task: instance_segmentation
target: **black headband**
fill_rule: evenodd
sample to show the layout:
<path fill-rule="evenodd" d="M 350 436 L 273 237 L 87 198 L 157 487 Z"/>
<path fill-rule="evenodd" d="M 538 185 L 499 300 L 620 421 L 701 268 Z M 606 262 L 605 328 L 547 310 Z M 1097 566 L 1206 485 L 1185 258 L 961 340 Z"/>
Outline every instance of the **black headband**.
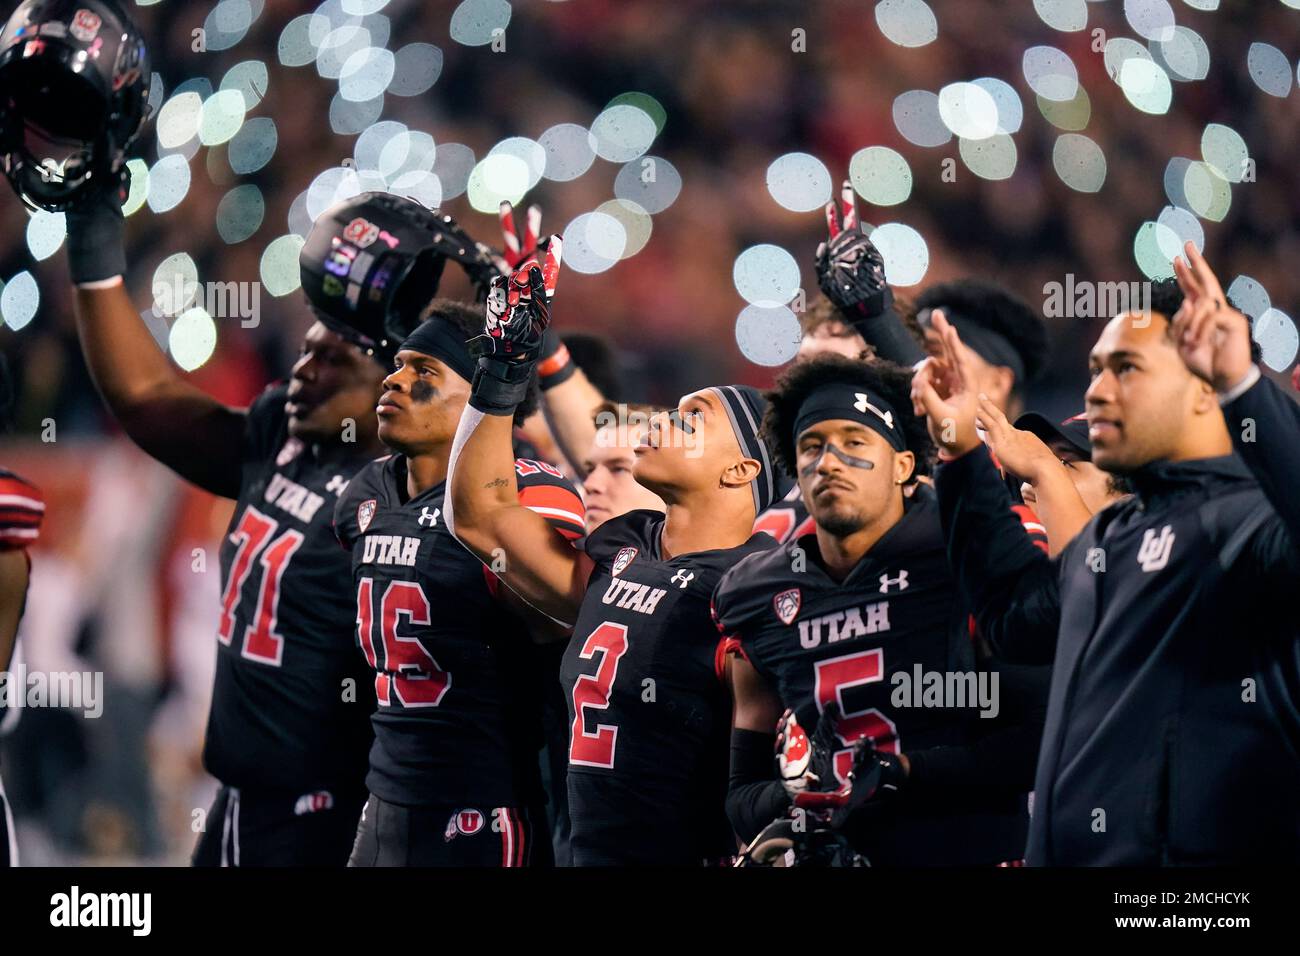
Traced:
<path fill-rule="evenodd" d="M 1004 336 L 973 319 L 954 312 L 943 306 L 936 307 L 957 330 L 963 342 L 986 361 L 995 366 L 1009 367 L 1013 372 L 1017 383 L 1024 383 L 1027 374 L 1023 358 L 1013 344 Z M 917 322 L 923 328 L 930 328 L 931 314 L 935 309 L 926 308 L 917 313 Z"/>
<path fill-rule="evenodd" d="M 460 331 L 444 319 L 433 317 L 422 322 L 401 344 L 400 349 L 409 350 L 432 356 L 440 360 L 467 382 L 472 382 L 476 364 Z"/>
<path fill-rule="evenodd" d="M 807 397 L 800 407 L 794 426 L 795 442 L 808 427 L 827 420 L 848 420 L 857 422 L 877 432 L 897 451 L 906 450 L 906 442 L 898 414 L 889 402 L 876 392 L 861 386 L 844 383 L 831 383 L 819 387 Z"/>
<path fill-rule="evenodd" d="M 761 473 L 751 484 L 756 514 L 760 514 L 772 504 L 776 496 L 776 487 L 773 467 L 769 450 L 759 433 L 767 404 L 758 389 L 745 385 L 712 386 L 711 391 L 721 400 L 742 452 L 745 456 L 761 462 Z"/>

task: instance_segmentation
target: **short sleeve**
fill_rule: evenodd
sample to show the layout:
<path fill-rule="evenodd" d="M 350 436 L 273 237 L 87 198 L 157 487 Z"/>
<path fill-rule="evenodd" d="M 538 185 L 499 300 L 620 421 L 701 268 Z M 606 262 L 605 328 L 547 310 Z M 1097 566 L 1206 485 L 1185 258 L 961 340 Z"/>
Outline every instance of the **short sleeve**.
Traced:
<path fill-rule="evenodd" d="M 515 461 L 519 503 L 545 518 L 551 526 L 569 541 L 575 542 L 585 536 L 585 507 L 575 485 L 554 466 L 537 460 L 520 458 Z"/>
<path fill-rule="evenodd" d="M 46 507 L 43 495 L 37 487 L 19 476 L 4 469 L 0 469 L 0 551 L 21 550 L 35 543 L 38 538 Z"/>

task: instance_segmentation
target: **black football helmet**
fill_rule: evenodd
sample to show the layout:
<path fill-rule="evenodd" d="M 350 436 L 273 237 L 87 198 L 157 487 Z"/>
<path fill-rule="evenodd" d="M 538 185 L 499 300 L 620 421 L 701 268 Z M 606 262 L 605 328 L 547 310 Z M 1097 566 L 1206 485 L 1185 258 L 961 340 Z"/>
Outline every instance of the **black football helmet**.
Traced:
<path fill-rule="evenodd" d="M 147 118 L 150 71 L 145 45 L 137 28 L 113 0 L 24 0 L 12 14 L 0 34 L 0 164 L 14 189 L 27 205 L 53 211 L 68 210 L 102 189 L 121 188 L 125 180 L 127 153 Z"/>
<path fill-rule="evenodd" d="M 318 216 L 300 252 L 301 284 L 315 315 L 329 328 L 385 361 L 391 359 L 406 336 L 419 324 L 421 313 L 436 294 L 447 259 L 459 262 L 481 290 L 498 273 L 488 248 L 470 238 L 451 217 L 428 209 L 412 200 L 384 192 L 366 192 L 336 204 Z"/>

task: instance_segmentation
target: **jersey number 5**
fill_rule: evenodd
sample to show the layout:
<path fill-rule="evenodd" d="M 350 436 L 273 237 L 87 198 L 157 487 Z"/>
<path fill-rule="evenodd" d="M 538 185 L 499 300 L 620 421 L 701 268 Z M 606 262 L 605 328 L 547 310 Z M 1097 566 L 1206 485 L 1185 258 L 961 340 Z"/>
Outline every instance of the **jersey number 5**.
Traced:
<path fill-rule="evenodd" d="M 613 768 L 618 731 L 618 726 L 610 724 L 598 724 L 593 733 L 587 730 L 587 710 L 598 711 L 607 710 L 620 659 L 628 650 L 627 626 L 612 622 L 604 622 L 588 636 L 579 654 L 584 659 L 590 660 L 600 651 L 601 659 L 595 675 L 579 675 L 572 692 L 575 718 L 571 729 L 570 764 L 607 768 Z"/>
<path fill-rule="evenodd" d="M 898 753 L 897 725 L 875 708 L 854 711 L 845 706 L 844 692 L 862 685 L 881 681 L 884 675 L 883 650 L 877 649 L 820 661 L 815 664 L 815 696 L 820 714 L 831 701 L 838 703 L 840 714 L 836 729 L 840 742 L 847 745 L 865 737 L 879 751 Z M 834 759 L 835 774 L 840 783 L 845 783 L 852 766 L 853 750 L 846 748 L 836 752 Z"/>
<path fill-rule="evenodd" d="M 238 543 L 223 596 L 218 632 L 219 640 L 226 645 L 232 645 L 235 616 L 243 586 L 253 570 L 254 558 L 262 567 L 257 601 L 252 622 L 245 628 L 241 653 L 246 658 L 279 667 L 282 662 L 284 638 L 276 632 L 280 582 L 290 559 L 304 541 L 303 533 L 291 528 L 272 540 L 279 523 L 248 506 L 230 537 Z"/>

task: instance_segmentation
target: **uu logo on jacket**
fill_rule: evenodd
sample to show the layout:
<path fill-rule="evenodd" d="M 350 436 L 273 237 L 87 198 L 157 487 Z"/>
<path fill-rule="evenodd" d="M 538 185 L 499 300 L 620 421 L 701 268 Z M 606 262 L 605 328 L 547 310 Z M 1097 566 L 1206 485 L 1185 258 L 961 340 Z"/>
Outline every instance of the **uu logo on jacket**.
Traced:
<path fill-rule="evenodd" d="M 1160 530 L 1158 538 L 1154 529 L 1146 529 L 1138 552 L 1137 559 L 1144 572 L 1154 572 L 1162 569 L 1167 565 L 1176 535 L 1173 533 L 1170 525 L 1166 525 Z"/>

